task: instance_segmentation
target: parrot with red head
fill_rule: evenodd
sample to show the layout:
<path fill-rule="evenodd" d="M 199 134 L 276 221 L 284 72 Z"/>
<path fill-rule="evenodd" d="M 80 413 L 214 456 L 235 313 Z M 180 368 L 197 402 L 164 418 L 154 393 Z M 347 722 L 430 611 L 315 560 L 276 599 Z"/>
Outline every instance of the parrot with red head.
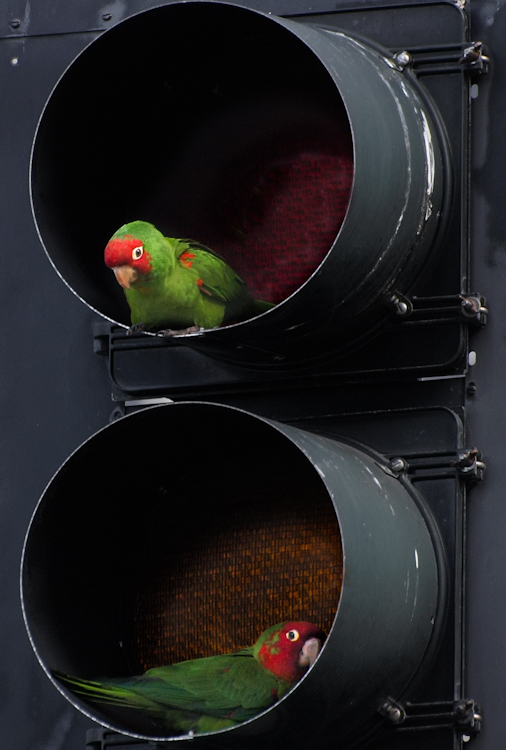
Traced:
<path fill-rule="evenodd" d="M 325 633 L 316 625 L 306 622 L 285 622 L 271 627 L 263 632 L 254 645 L 234 653 L 180 662 L 171 665 L 149 669 L 142 676 L 127 678 L 89 680 L 73 677 L 54 671 L 53 675 L 76 696 L 92 703 L 137 710 L 153 720 L 156 725 L 175 735 L 191 732 L 198 733 L 217 730 L 232 726 L 251 718 L 273 705 L 296 685 L 316 659 L 326 638 Z"/>
<path fill-rule="evenodd" d="M 106 245 L 104 256 L 106 266 L 113 270 L 117 280 L 123 289 L 131 312 L 131 321 L 134 328 L 163 331 L 167 334 L 192 332 L 248 319 L 268 310 L 274 304 L 253 299 L 245 283 L 222 258 L 207 247 L 191 240 L 184 240 L 166 237 L 151 224 L 144 221 L 135 221 L 124 225 L 115 233 Z"/>

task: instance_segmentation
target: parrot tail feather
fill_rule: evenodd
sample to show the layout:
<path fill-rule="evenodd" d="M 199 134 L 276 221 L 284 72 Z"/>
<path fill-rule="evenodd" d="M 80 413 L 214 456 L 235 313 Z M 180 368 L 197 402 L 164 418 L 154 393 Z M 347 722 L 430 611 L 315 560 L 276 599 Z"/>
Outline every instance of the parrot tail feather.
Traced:
<path fill-rule="evenodd" d="M 113 684 L 83 679 L 67 675 L 58 671 L 52 671 L 52 675 L 75 695 L 79 697 L 93 702 L 97 702 L 118 707 L 144 709 L 159 711 L 161 710 L 159 704 L 143 695 L 140 695 L 128 687 L 128 683 L 132 680 L 125 679 L 125 686 L 120 685 L 116 680 Z"/>
<path fill-rule="evenodd" d="M 276 303 L 269 302 L 258 299 L 254 299 L 253 301 L 255 313 L 259 314 L 265 312 L 271 309 L 276 306 Z"/>

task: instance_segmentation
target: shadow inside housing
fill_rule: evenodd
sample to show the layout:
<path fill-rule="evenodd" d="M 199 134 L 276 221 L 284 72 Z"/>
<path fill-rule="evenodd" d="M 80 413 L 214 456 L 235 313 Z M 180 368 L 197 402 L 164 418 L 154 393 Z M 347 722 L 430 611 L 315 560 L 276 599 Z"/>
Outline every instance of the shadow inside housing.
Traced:
<path fill-rule="evenodd" d="M 167 236 L 190 237 L 216 250 L 243 277 L 254 296 L 277 304 L 298 289 L 319 266 L 334 242 L 348 206 L 353 176 L 352 140 L 347 114 L 334 82 L 314 53 L 293 34 L 264 15 L 218 3 L 184 3 L 148 10 L 119 24 L 90 45 L 66 71 L 46 105 L 34 143 L 31 182 L 33 211 L 46 251 L 58 272 L 79 297 L 103 315 L 125 325 L 130 325 L 129 309 L 111 271 L 104 266 L 103 251 L 109 238 L 122 224 L 140 219 L 152 222 Z"/>

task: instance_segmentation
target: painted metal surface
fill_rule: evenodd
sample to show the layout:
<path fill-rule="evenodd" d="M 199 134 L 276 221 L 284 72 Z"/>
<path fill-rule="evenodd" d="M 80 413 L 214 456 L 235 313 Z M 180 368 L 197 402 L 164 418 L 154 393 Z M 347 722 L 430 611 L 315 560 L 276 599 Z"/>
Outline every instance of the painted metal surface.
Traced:
<path fill-rule="evenodd" d="M 164 502 L 174 505 L 167 515 L 187 539 L 188 551 L 194 547 L 190 524 L 185 528 L 178 513 L 190 497 L 201 499 L 190 515 L 208 513 L 212 502 L 215 516 L 225 515 L 231 502 L 239 502 L 253 476 L 244 471 L 244 490 L 227 481 L 228 468 L 249 452 L 250 473 L 264 478 L 265 492 L 273 494 L 273 519 L 284 491 L 299 476 L 307 491 L 306 507 L 311 508 L 311 495 L 323 481 L 340 527 L 344 569 L 342 588 L 334 623 L 317 664 L 288 697 L 262 716 L 218 735 L 222 744 L 261 742 L 270 747 L 295 743 L 300 747 L 324 747 L 337 732 L 341 742 L 380 720 L 376 709 L 392 694 L 400 696 L 414 678 L 440 620 L 445 618 L 444 604 L 437 593 L 447 572 L 437 566 L 433 539 L 413 496 L 384 463 L 351 446 L 286 425 L 269 421 L 240 410 L 209 403 L 183 402 L 143 410 L 112 424 L 87 441 L 67 461 L 48 486 L 34 514 L 25 544 L 22 580 L 23 609 L 32 644 L 46 672 L 54 669 L 89 677 L 95 675 L 117 676 L 128 672 L 127 644 L 120 633 L 128 631 L 121 605 L 122 580 L 129 577 L 125 549 L 132 555 L 157 554 L 157 546 L 141 551 L 142 530 L 160 502 L 159 486 L 165 487 Z M 80 702 L 65 689 L 63 694 L 88 715 L 123 733 L 163 740 L 171 735 L 146 733 L 132 720 L 122 723 L 104 707 Z M 128 453 L 133 441 L 150 445 L 151 472 L 139 481 L 121 475 L 122 457 Z M 203 468 L 194 481 L 197 488 L 186 497 L 187 467 L 163 458 L 178 455 L 181 446 L 192 445 L 192 460 Z M 194 425 L 213 424 L 215 439 L 211 446 L 204 431 L 196 437 Z M 208 463 L 221 481 L 220 492 L 211 492 Z M 272 459 L 279 455 L 277 474 L 272 474 Z M 109 455 L 110 464 L 103 466 L 102 456 Z M 306 479 L 307 461 L 312 479 Z M 187 738 L 196 746 L 199 739 Z"/>
<path fill-rule="evenodd" d="M 129 314 L 119 289 L 115 289 L 98 250 L 116 227 L 146 210 L 155 224 L 166 221 L 172 206 L 176 215 L 182 205 L 198 201 L 199 187 L 179 176 L 176 201 L 171 172 L 179 174 L 174 152 L 185 149 L 196 127 L 205 134 L 208 117 L 210 134 L 220 143 L 214 128 L 218 117 L 226 128 L 243 106 L 244 90 L 238 97 L 227 78 L 242 64 L 243 46 L 249 45 L 253 27 L 256 41 L 274 55 L 266 80 L 246 69 L 243 87 L 254 101 L 259 78 L 266 89 L 272 84 L 271 100 L 263 90 L 264 120 L 277 117 L 275 97 L 281 84 L 294 90 L 296 96 L 308 96 L 302 83 L 298 93 L 295 73 L 306 59 L 316 56 L 313 80 L 322 109 L 344 102 L 353 139 L 354 181 L 349 207 L 342 226 L 325 259 L 302 286 L 273 309 L 255 319 L 209 332 L 186 337 L 180 341 L 226 360 L 277 368 L 283 358 L 292 365 L 331 357 L 389 316 L 388 302 L 393 293 L 407 294 L 427 263 L 429 251 L 435 255 L 444 236 L 450 187 L 448 164 L 444 168 L 441 150 L 447 147 L 433 124 L 429 107 L 395 61 L 373 48 L 340 33 L 219 3 L 197 2 L 171 5 L 141 13 L 112 29 L 83 52 L 61 79 L 45 109 L 34 145 L 31 188 L 34 216 L 49 258 L 71 289 L 92 308 L 116 322 L 129 326 Z M 181 130 L 180 118 L 165 117 L 162 130 L 147 115 L 170 82 L 164 98 L 174 96 L 172 111 L 182 111 L 178 93 L 181 84 L 178 45 L 192 33 L 197 35 L 194 68 L 184 72 L 184 83 L 192 92 L 185 109 L 201 116 L 189 119 Z M 230 47 L 226 65 L 211 84 L 223 94 L 218 105 L 198 83 L 213 49 Z M 230 169 L 225 158 L 202 166 L 203 179 L 213 185 L 217 171 Z M 93 226 L 72 237 L 78 211 L 98 217 Z M 244 124 L 243 142 L 234 158 L 251 148 L 259 137 Z M 133 86 L 135 106 L 144 114 L 129 127 L 129 93 Z M 164 159 L 144 154 L 146 143 L 154 139 Z M 166 45 L 152 35 L 162 27 L 175 34 Z M 126 105 L 123 128 L 116 128 L 113 112 L 121 112 Z M 138 52 L 133 62 L 129 55 L 121 66 L 117 61 L 134 45 Z M 85 125 L 89 112 L 104 111 L 104 118 Z M 213 27 L 211 47 L 206 51 L 207 37 L 201 32 Z M 100 205 L 108 204 L 107 224 L 100 216 Z M 102 171 L 110 175 L 115 187 L 100 178 Z M 238 34 L 245 37 L 242 46 L 233 48 Z M 189 151 L 186 175 L 191 171 L 193 154 Z M 150 206 L 143 197 L 149 183 Z M 197 141 L 194 160 L 198 160 L 201 146 Z M 313 102 L 314 118 L 323 117 Z M 269 347 L 263 345 L 268 331 Z M 184 229 L 191 233 L 191 220 Z M 329 88 L 329 74 L 335 88 Z M 277 40 L 272 52 L 272 36 Z"/>
<path fill-rule="evenodd" d="M 0 734 L 3 746 L 24 750 L 63 747 L 67 750 L 82 750 L 90 722 L 58 694 L 36 662 L 24 631 L 19 603 L 18 572 L 22 543 L 31 512 L 47 481 L 76 445 L 107 423 L 112 406 L 108 373 L 91 351 L 92 325 L 98 318 L 61 284 L 44 256 L 31 217 L 28 192 L 29 152 L 39 115 L 56 82 L 75 56 L 111 23 L 100 18 L 105 5 L 93 2 L 32 4 L 30 26 L 26 25 L 28 2 L 14 2 L 1 8 L 0 83 L 5 105 L 0 119 L 2 164 L 0 213 L 2 224 L 2 338 L 4 355 L 2 367 L 2 495 L 1 502 L 2 668 L 5 699 L 0 708 Z M 503 422 L 501 366 L 505 358 L 501 325 L 504 296 L 502 274 L 504 214 L 500 187 L 504 178 L 504 65 L 503 42 L 506 22 L 503 4 L 472 3 L 472 37 L 482 39 L 493 59 L 490 73 L 471 88 L 473 121 L 472 224 L 472 286 L 488 296 L 493 311 L 487 331 L 473 337 L 471 346 L 478 356 L 474 366 L 462 369 L 457 378 L 418 382 L 356 382 L 319 390 L 311 388 L 265 394 L 264 399 L 237 391 L 221 398 L 279 420 L 314 419 L 314 414 L 327 414 L 346 435 L 362 424 L 359 438 L 385 452 L 402 453 L 411 427 L 415 429 L 413 444 L 424 453 L 436 447 L 444 454 L 464 438 L 429 423 L 412 421 L 414 407 L 447 405 L 469 417 L 468 438 L 485 450 L 489 471 L 485 484 L 472 490 L 467 539 L 470 562 L 467 568 L 466 675 L 455 669 L 456 691 L 477 697 L 485 708 L 484 730 L 471 746 L 488 750 L 503 748 L 505 740 L 502 699 L 505 663 L 504 632 L 504 571 L 502 462 Z M 394 50 L 421 43 L 439 45 L 462 40 L 468 11 L 451 2 L 438 5 L 445 19 L 426 26 L 428 3 L 381 6 L 365 2 L 296 4 L 292 1 L 250 3 L 260 11 L 280 13 L 321 11 L 320 22 L 336 23 L 334 10 L 340 11 L 338 25 L 367 36 Z M 466 504 L 446 498 L 441 484 L 433 477 L 419 484 L 440 515 L 440 526 L 450 535 L 457 528 L 458 547 Z M 376 743 L 383 750 L 425 750 L 430 747 L 462 748 L 461 739 L 448 730 L 441 732 L 401 734 Z M 438 696 L 451 697 L 454 676 L 443 658 L 454 648 L 461 666 L 463 650 L 449 638 L 430 682 Z M 444 97 L 442 77 L 426 76 L 432 96 L 443 93 L 438 105 L 444 113 L 449 133 L 455 135 L 463 123 L 463 111 L 454 106 L 453 96 Z M 114 4 L 112 22 L 148 7 L 132 2 Z M 455 199 L 451 219 L 463 228 L 462 249 L 465 256 L 467 221 Z M 389 355 L 401 368 L 406 338 Z M 463 597 L 461 569 L 454 594 L 457 612 Z M 451 145 L 454 154 L 467 152 L 466 138 Z M 453 291 L 460 291 L 460 269 L 454 276 Z M 363 415 L 351 425 L 350 414 L 361 411 Z M 21 19 L 22 25 L 11 28 L 10 17 Z M 453 488 L 452 479 L 444 479 L 443 486 Z M 443 257 L 455 252 L 448 244 Z M 462 167 L 454 161 L 457 179 Z M 422 690 L 425 700 L 434 696 Z"/>

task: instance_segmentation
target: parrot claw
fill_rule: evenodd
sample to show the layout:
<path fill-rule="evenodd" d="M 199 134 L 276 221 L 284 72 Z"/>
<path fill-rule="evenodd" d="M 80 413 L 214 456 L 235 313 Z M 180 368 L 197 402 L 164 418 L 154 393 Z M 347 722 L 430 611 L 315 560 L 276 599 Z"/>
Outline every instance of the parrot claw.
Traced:
<path fill-rule="evenodd" d="M 157 332 L 157 336 L 165 337 L 170 337 L 189 334 L 194 333 L 198 333 L 205 329 L 195 325 L 189 327 L 185 329 L 178 330 L 168 329 L 163 329 Z"/>
<path fill-rule="evenodd" d="M 136 333 L 143 332 L 147 331 L 147 326 L 142 322 L 135 324 L 128 328 L 126 332 L 126 336 L 130 336 Z"/>

